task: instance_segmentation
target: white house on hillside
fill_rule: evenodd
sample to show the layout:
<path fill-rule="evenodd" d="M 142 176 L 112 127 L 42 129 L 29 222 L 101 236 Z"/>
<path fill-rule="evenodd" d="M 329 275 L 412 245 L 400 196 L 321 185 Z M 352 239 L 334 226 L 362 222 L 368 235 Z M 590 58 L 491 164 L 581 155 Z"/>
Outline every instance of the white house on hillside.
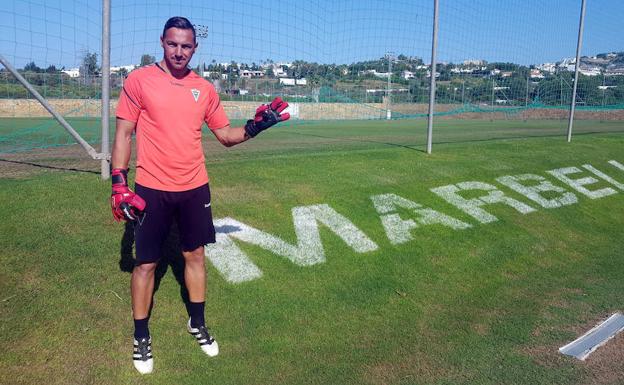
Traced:
<path fill-rule="evenodd" d="M 138 66 L 132 65 L 125 65 L 121 66 L 111 66 L 110 68 L 110 72 L 113 73 L 117 73 L 123 70 L 124 70 L 128 73 L 135 69 Z"/>
<path fill-rule="evenodd" d="M 304 78 L 300 79 L 288 78 L 279 78 L 279 83 L 283 85 L 293 86 L 298 85 L 307 85 L 307 80 Z"/>
<path fill-rule="evenodd" d="M 243 70 L 240 72 L 240 76 L 244 78 L 264 77 L 265 73 L 263 71 L 257 70 Z"/>
<path fill-rule="evenodd" d="M 60 71 L 66 74 L 70 77 L 72 78 L 76 78 L 80 76 L 80 73 L 79 68 L 71 68 L 73 69 L 65 70 Z"/>

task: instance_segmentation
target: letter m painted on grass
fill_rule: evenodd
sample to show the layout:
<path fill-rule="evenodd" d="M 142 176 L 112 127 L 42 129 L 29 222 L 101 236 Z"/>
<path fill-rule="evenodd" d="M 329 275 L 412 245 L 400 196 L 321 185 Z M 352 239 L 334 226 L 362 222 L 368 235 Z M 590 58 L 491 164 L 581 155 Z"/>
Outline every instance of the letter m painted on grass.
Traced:
<path fill-rule="evenodd" d="M 294 228 L 297 239 L 297 244 L 291 244 L 275 236 L 254 228 L 231 218 L 224 218 L 215 220 L 215 227 L 217 231 L 216 243 L 207 245 L 205 249 L 206 256 L 226 280 L 231 283 L 238 283 L 253 280 L 262 276 L 262 272 L 234 242 L 232 238 L 258 246 L 273 253 L 286 258 L 298 266 L 309 266 L 324 262 L 325 258 L 323 246 L 321 242 L 318 224 L 323 224 L 338 236 L 356 252 L 361 253 L 377 250 L 378 246 L 351 222 L 326 204 L 312 206 L 294 207 L 292 211 Z"/>

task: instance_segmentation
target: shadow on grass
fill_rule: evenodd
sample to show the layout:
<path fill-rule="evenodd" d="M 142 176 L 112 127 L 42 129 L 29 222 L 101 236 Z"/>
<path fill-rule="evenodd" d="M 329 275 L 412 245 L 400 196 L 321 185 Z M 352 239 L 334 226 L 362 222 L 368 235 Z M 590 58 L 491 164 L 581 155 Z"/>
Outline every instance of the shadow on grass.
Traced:
<path fill-rule="evenodd" d="M 46 165 L 42 164 L 35 163 L 23 161 L 10 160 L 2 158 L 0 158 L 0 162 L 4 162 L 17 164 L 28 165 L 41 168 L 57 170 L 77 172 L 97 174 L 98 176 L 100 173 L 100 171 L 86 170 L 66 167 L 62 167 Z"/>
<path fill-rule="evenodd" d="M 559 133 L 555 134 L 548 134 L 528 135 L 506 136 L 493 137 L 485 138 L 467 139 L 457 140 L 437 141 L 433 140 L 433 144 L 461 144 L 479 142 L 489 142 L 509 140 L 536 139 L 534 138 L 555 138 L 559 137 L 564 139 L 568 138 L 566 133 Z M 620 134 L 624 133 L 624 131 L 614 130 L 612 131 L 591 131 L 577 132 L 572 134 L 572 139 L 576 136 L 583 136 L 607 134 Z"/>
<path fill-rule="evenodd" d="M 188 311 L 190 300 L 189 294 L 185 284 L 184 275 L 185 261 L 181 249 L 179 239 L 179 233 L 177 225 L 173 220 L 169 234 L 161 247 L 160 258 L 155 273 L 155 280 L 154 289 L 152 296 L 158 291 L 160 284 L 169 267 L 180 287 L 180 296 Z M 134 237 L 134 224 L 126 221 L 124 234 L 122 235 L 119 265 L 121 271 L 131 273 L 135 265 L 135 260 L 133 255 Z M 152 308 L 150 307 L 150 316 Z M 152 299 L 152 307 L 154 302 Z"/>
<path fill-rule="evenodd" d="M 515 140 L 539 138 L 554 138 L 559 137 L 566 138 L 566 132 L 561 133 L 545 134 L 532 135 L 532 134 L 521 135 L 495 136 L 483 138 L 471 138 L 473 139 L 464 138 L 441 140 L 433 140 L 433 144 L 441 145 L 444 144 L 461 144 L 481 142 L 491 142 L 507 140 Z M 351 142 L 372 143 L 395 147 L 403 148 L 423 153 L 427 152 L 420 147 L 426 146 L 426 143 L 407 144 L 403 144 L 363 139 L 351 137 L 337 137 L 297 132 L 293 132 L 293 134 L 304 136 L 315 137 L 340 141 Z M 607 131 L 583 131 L 573 133 L 573 136 L 583 136 L 618 133 L 619 134 L 624 133 L 624 130 L 609 130 Z M 437 133 L 434 131 L 433 135 L 435 139 Z"/>
<path fill-rule="evenodd" d="M 399 147 L 407 149 L 424 153 L 425 151 L 421 149 L 415 147 L 411 145 L 407 145 L 395 143 L 379 141 L 369 140 L 357 138 L 349 137 L 335 137 L 313 134 L 297 132 L 292 132 L 290 133 L 303 136 L 316 137 L 326 139 L 330 139 L 334 140 L 350 142 L 356 142 L 367 143 L 380 144 L 388 146 Z"/>

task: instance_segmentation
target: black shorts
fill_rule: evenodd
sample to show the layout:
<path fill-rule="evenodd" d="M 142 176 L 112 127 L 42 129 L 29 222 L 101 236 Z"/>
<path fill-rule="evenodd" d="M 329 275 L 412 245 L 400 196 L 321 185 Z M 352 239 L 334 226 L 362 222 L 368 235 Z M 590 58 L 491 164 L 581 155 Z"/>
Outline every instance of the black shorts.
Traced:
<path fill-rule="evenodd" d="M 210 190 L 208 184 L 199 187 L 188 191 L 174 192 L 163 191 L 149 188 L 136 184 L 136 193 L 146 201 L 145 215 L 141 221 L 136 221 L 134 229 L 136 253 L 136 264 L 149 263 L 158 261 L 163 243 L 167 237 L 173 220 L 177 223 L 179 232 L 180 244 L 183 251 L 192 251 L 203 245 L 215 242 L 215 231 L 212 218 Z"/>

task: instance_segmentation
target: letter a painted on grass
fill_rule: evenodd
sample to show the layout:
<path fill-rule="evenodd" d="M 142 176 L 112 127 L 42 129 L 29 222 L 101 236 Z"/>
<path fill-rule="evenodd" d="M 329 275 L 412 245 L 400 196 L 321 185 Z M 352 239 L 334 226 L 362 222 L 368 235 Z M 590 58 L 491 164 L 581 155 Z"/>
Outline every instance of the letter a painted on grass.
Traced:
<path fill-rule="evenodd" d="M 361 253 L 375 250 L 379 247 L 351 222 L 328 205 L 321 205 L 297 207 L 292 209 L 293 220 L 297 242 L 296 246 L 287 242 L 280 238 L 257 229 L 231 218 L 223 218 L 214 221 L 217 232 L 216 243 L 207 245 L 204 252 L 208 258 L 228 282 L 236 283 L 258 279 L 262 274 L 260 270 L 232 240 L 232 238 L 258 246 L 273 253 L 286 258 L 295 264 L 301 266 L 307 266 L 325 262 L 325 257 L 318 227 L 319 222 L 327 227 L 342 239 L 355 251 Z"/>
<path fill-rule="evenodd" d="M 397 209 L 402 208 L 410 210 L 419 216 L 415 220 L 422 225 L 439 224 L 450 227 L 454 229 L 463 229 L 471 227 L 471 225 L 449 216 L 394 194 L 383 194 L 372 196 L 371 198 L 376 209 L 379 214 L 387 236 L 392 244 L 399 244 L 407 242 L 412 239 L 411 230 L 419 226 L 413 219 L 404 220 L 396 213 Z"/>
<path fill-rule="evenodd" d="M 494 186 L 486 183 L 475 181 L 463 182 L 454 185 L 443 186 L 431 189 L 431 191 L 476 219 L 482 223 L 490 223 L 498 220 L 495 216 L 480 208 L 480 206 L 496 203 L 503 203 L 512 207 L 522 214 L 526 214 L 535 211 L 535 209 L 515 199 L 505 196 L 503 192 L 499 190 Z M 463 198 L 458 192 L 466 190 L 483 190 L 488 191 L 487 195 L 478 198 L 468 199 Z"/>

